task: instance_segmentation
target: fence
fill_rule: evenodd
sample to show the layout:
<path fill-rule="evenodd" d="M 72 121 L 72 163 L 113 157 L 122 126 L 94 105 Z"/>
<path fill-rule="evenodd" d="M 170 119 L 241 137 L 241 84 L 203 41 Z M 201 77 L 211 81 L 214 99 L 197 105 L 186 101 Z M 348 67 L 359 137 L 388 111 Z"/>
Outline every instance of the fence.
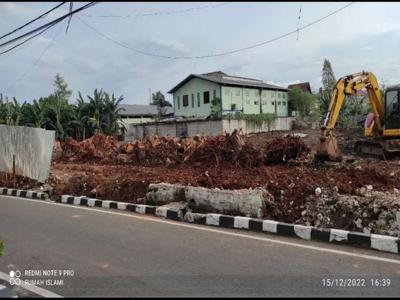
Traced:
<path fill-rule="evenodd" d="M 25 176 L 36 180 L 40 182 L 44 182 L 49 177 L 51 160 L 54 142 L 55 133 L 56 132 L 38 128 L 15 126 L 0 125 L 0 172 L 13 173 L 15 170 L 15 174 Z"/>

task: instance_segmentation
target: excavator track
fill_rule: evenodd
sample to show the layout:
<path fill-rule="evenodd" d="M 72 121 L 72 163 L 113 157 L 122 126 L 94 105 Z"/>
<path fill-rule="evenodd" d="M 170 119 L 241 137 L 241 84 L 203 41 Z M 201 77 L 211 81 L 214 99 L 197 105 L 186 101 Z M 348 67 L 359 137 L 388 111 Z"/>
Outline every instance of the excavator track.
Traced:
<path fill-rule="evenodd" d="M 389 158 L 400 155 L 400 145 L 397 147 L 393 147 L 393 143 L 391 143 L 391 140 L 386 140 L 377 138 L 377 139 L 357 141 L 354 146 L 355 153 L 362 154 L 376 156 L 383 158 Z"/>

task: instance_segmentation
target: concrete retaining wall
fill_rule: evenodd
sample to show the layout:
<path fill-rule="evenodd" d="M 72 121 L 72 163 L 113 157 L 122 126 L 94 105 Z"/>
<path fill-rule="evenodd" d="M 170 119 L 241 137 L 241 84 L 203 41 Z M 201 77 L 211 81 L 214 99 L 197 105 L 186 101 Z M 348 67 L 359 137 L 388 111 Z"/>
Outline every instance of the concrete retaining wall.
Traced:
<path fill-rule="evenodd" d="M 273 198 L 265 189 L 222 190 L 218 189 L 210 189 L 202 187 L 197 187 L 177 185 L 165 183 L 158 184 L 150 184 L 146 196 L 146 204 L 157 205 L 167 204 L 173 202 L 186 202 L 188 207 L 194 211 L 201 212 L 212 212 L 246 216 L 248 217 L 263 218 L 265 211 L 265 203 Z"/>
<path fill-rule="evenodd" d="M 181 131 L 187 131 L 187 136 L 191 137 L 196 135 L 211 136 L 219 135 L 225 132 L 230 133 L 237 129 L 242 128 L 243 133 L 247 134 L 249 133 L 264 132 L 276 130 L 291 130 L 294 119 L 293 117 L 278 117 L 268 126 L 267 122 L 260 126 L 255 126 L 243 120 L 200 120 L 164 122 L 156 124 L 155 123 L 137 124 L 131 124 L 127 126 L 127 130 L 125 136 L 125 141 L 129 141 L 142 138 L 153 135 L 164 136 L 178 137 Z"/>
<path fill-rule="evenodd" d="M 0 125 L 0 171 L 9 173 L 13 173 L 13 157 L 15 154 L 15 174 L 24 176 L 43 182 L 48 178 L 49 174 L 55 135 L 55 131 L 44 130 L 46 129 L 18 126 L 14 126 Z"/>
<path fill-rule="evenodd" d="M 223 120 L 223 131 L 228 133 L 232 133 L 235 129 L 239 129 L 241 128 L 244 134 L 255 133 L 260 132 L 277 131 L 275 130 L 284 131 L 291 130 L 293 125 L 295 118 L 291 117 L 278 117 L 273 121 L 271 123 L 269 127 L 267 122 L 260 126 L 258 126 L 249 123 L 244 120 Z"/>

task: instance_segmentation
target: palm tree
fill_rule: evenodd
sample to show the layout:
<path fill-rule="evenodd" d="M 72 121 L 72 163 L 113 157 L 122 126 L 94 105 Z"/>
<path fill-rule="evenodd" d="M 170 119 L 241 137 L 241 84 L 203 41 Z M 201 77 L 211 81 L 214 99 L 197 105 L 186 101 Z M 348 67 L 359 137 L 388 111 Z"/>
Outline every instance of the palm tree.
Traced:
<path fill-rule="evenodd" d="M 69 125 L 75 129 L 75 138 L 78 140 L 82 140 L 86 139 L 86 135 L 90 130 L 89 117 L 90 119 L 89 112 L 89 104 L 84 102 L 83 98 L 80 92 L 79 92 L 77 101 L 77 105 L 73 106 L 73 109 L 72 120 L 69 121 Z"/>
<path fill-rule="evenodd" d="M 38 102 L 35 98 L 32 104 L 24 103 L 22 106 L 22 115 L 23 123 L 24 125 L 38 128 L 42 128 L 49 124 L 51 120 L 50 119 L 47 115 L 46 112 L 46 102 L 42 99 L 44 98 L 40 98 Z"/>
<path fill-rule="evenodd" d="M 96 88 L 94 91 L 93 97 L 92 97 L 88 95 L 90 116 L 89 121 L 92 125 L 93 126 L 95 131 L 101 131 L 102 125 L 102 115 L 104 104 L 103 105 L 104 99 L 104 92 L 101 88 L 99 92 Z"/>
<path fill-rule="evenodd" d="M 118 131 L 121 118 L 119 114 L 120 111 L 124 109 L 125 108 L 118 107 L 121 102 L 123 101 L 123 97 L 122 95 L 117 99 L 113 93 L 110 98 L 109 94 L 105 93 L 103 119 L 105 120 L 104 125 L 105 123 L 105 128 L 104 132 L 115 135 Z"/>

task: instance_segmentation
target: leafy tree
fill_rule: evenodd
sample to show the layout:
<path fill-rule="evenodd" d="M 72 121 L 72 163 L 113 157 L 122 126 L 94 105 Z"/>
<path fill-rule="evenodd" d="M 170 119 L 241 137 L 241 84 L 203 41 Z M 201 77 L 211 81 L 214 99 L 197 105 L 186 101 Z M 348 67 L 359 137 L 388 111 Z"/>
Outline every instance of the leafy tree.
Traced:
<path fill-rule="evenodd" d="M 211 101 L 211 115 L 210 113 L 211 118 L 216 119 L 221 118 L 221 99 L 217 97 L 212 100 Z"/>
<path fill-rule="evenodd" d="M 0 104 L 0 122 L 7 125 L 16 125 L 14 126 L 20 125 L 21 115 L 21 106 L 13 96 L 13 101 L 8 101 L 8 98 L 5 98 L 5 101 L 1 99 Z"/>
<path fill-rule="evenodd" d="M 15 98 L 11 101 L 0 93 L 0 123 L 11 125 L 21 125 L 48 129 L 56 131 L 56 138 L 63 140 L 69 136 L 73 137 L 78 140 L 81 140 L 92 136 L 96 131 L 114 135 L 119 134 L 120 124 L 119 105 L 123 100 L 123 96 L 116 97 L 114 94 L 109 94 L 102 90 L 95 89 L 92 96 L 87 96 L 87 103 L 79 92 L 76 104 L 70 104 L 69 99 L 72 93 L 67 84 L 61 75 L 57 74 L 54 81 L 54 92 L 46 97 L 42 97 L 30 103 L 24 102 L 21 106 Z"/>
<path fill-rule="evenodd" d="M 161 91 L 157 91 L 156 93 L 152 93 L 152 105 L 156 105 L 159 107 L 172 107 L 172 104 L 168 101 L 165 98 L 165 97 Z"/>
<path fill-rule="evenodd" d="M 294 109 L 300 112 L 300 116 L 303 118 L 309 115 L 316 102 L 316 97 L 312 94 L 305 92 L 299 88 L 289 89 L 289 94 L 288 96 L 292 106 Z"/>
<path fill-rule="evenodd" d="M 68 90 L 68 86 L 64 79 L 61 75 L 57 73 L 54 83 L 55 89 L 55 93 L 53 94 L 57 94 L 60 100 L 68 102 L 69 99 L 72 93 L 72 91 L 70 90 Z"/>
<path fill-rule="evenodd" d="M 323 64 L 322 73 L 322 78 L 323 92 L 327 91 L 329 94 L 329 96 L 331 96 L 333 89 L 334 86 L 336 82 L 336 78 L 335 78 L 334 74 L 330 61 L 327 59 L 325 59 Z"/>

